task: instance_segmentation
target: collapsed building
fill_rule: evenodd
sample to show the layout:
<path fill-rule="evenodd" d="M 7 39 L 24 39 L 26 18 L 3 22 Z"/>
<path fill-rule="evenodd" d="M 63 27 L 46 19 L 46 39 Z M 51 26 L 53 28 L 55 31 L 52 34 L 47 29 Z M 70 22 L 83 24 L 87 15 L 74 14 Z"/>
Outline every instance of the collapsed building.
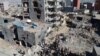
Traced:
<path fill-rule="evenodd" d="M 30 47 L 36 44 L 40 44 L 43 39 L 44 38 L 46 29 L 44 31 L 41 26 L 43 25 L 37 27 L 37 25 L 31 22 L 30 24 L 30 21 L 32 20 L 34 20 L 41 19 L 42 22 L 42 20 L 45 21 L 57 20 L 61 19 L 61 11 L 63 8 L 62 3 L 63 5 L 62 0 L 55 0 L 57 1 L 53 0 L 40 0 L 42 1 L 38 0 L 22 0 L 23 12 L 23 20 L 19 20 L 19 18 L 13 18 L 13 19 L 1 17 L 0 20 L 1 32 L 4 40 L 5 39 L 7 41 L 12 43 L 13 44 L 17 44 L 22 45 L 26 47 Z M 31 20 L 28 20 L 29 22 L 24 21 L 28 19 L 31 19 Z M 2 4 L 1 5 L 2 7 Z M 35 28 L 36 27 L 38 28 Z"/>
<path fill-rule="evenodd" d="M 12 30 L 10 29 L 11 25 L 11 24 L 7 22 L 12 21 L 7 19 L 9 18 L 0 18 L 0 21 L 1 31 L 4 37 L 2 38 L 6 40 L 6 41 L 13 42 L 12 40 L 14 37 Z M 12 36 L 12 37 L 11 38 L 11 36 Z"/>
<path fill-rule="evenodd" d="M 97 44 L 95 45 L 99 44 L 99 35 L 94 32 L 97 29 L 94 29 L 96 26 L 96 24 L 94 28 L 93 29 L 93 24 L 97 22 L 92 23 L 89 21 L 93 20 L 91 18 L 84 15 L 77 15 L 71 16 L 67 18 L 68 14 L 67 16 L 62 14 L 61 10 L 63 9 L 63 1 L 61 0 L 22 0 L 23 10 L 23 20 L 19 20 L 19 18 L 9 19 L 11 18 L 0 18 L 0 36 L 3 40 L 4 39 L 12 44 L 16 44 L 21 45 L 25 47 L 33 47 L 37 45 L 41 48 L 43 52 L 39 52 L 38 48 L 33 50 L 32 54 L 35 56 L 34 54 L 34 50 L 36 51 L 37 49 L 37 54 L 40 54 L 40 56 L 67 56 L 79 56 L 85 55 L 84 52 L 90 49 L 91 49 L 92 45 Z M 35 20 L 36 20 L 39 19 L 42 21 L 50 22 L 53 21 L 53 22 L 56 21 L 56 23 L 54 24 L 47 24 L 47 26 L 46 27 L 46 23 L 40 23 L 40 21 L 36 22 L 33 22 Z M 77 8 L 78 10 L 80 4 L 78 4 L 80 1 L 75 5 Z M 44 24 L 45 24 L 45 26 L 41 26 Z M 33 21 L 32 21 L 30 20 L 34 20 Z M 38 24 L 39 23 L 41 24 Z"/>
<path fill-rule="evenodd" d="M 0 35 L 2 38 L 3 39 L 7 40 L 6 41 L 11 43 L 12 44 L 16 44 L 26 47 L 31 47 L 36 44 L 38 44 L 38 42 L 42 42 L 37 38 L 35 38 L 39 36 L 39 33 L 36 33 L 41 31 L 41 27 L 40 29 L 36 28 L 37 26 L 37 25 L 33 23 L 29 24 L 28 23 L 24 21 L 20 21 L 19 19 L 14 19 L 4 18 L 0 18 L 0 23 L 1 29 L 0 27 L 1 32 L 0 33 L 3 35 Z"/>

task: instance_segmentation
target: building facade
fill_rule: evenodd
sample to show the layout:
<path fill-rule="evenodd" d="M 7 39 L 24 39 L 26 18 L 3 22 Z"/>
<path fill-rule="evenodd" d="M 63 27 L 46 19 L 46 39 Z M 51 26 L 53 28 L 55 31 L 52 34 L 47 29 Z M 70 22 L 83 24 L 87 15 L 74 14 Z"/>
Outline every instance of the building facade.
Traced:
<path fill-rule="evenodd" d="M 24 18 L 29 18 L 33 20 L 39 19 L 40 20 L 46 21 L 51 20 L 55 20 L 60 18 L 59 15 L 60 13 L 61 15 L 61 10 L 63 6 L 62 7 L 63 1 L 64 0 L 22 0 L 23 10 L 24 14 L 23 12 Z"/>
<path fill-rule="evenodd" d="M 96 0 L 95 5 L 95 10 L 100 10 L 100 0 Z"/>
<path fill-rule="evenodd" d="M 0 18 L 0 38 L 1 38 L 7 41 L 8 42 L 10 42 L 12 44 L 16 44 L 21 45 L 25 47 L 31 47 L 36 44 L 35 41 L 36 43 L 35 37 L 35 33 L 34 29 L 30 26 L 29 27 L 30 24 L 27 25 L 27 26 L 23 26 L 27 24 L 28 23 L 26 23 L 22 21 L 17 21 L 20 19 L 16 20 L 7 18 Z M 28 27 L 28 30 L 27 28 Z"/>

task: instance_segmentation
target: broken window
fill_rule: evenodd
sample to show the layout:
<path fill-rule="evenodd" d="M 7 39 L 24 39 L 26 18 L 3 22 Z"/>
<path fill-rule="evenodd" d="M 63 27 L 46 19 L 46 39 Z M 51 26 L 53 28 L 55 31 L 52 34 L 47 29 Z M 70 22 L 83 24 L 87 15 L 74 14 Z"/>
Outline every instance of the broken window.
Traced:
<path fill-rule="evenodd" d="M 0 38 L 4 39 L 4 36 L 2 32 L 0 30 Z"/>
<path fill-rule="evenodd" d="M 34 7 L 38 7 L 38 2 L 37 1 L 33 1 L 33 3 Z"/>
<path fill-rule="evenodd" d="M 37 15 L 37 17 L 39 20 L 41 16 L 39 15 Z"/>
<path fill-rule="evenodd" d="M 55 8 L 48 8 L 49 11 L 54 12 L 55 10 Z"/>
<path fill-rule="evenodd" d="M 24 2 L 23 5 L 23 7 L 28 7 L 29 5 L 29 3 L 28 2 Z"/>
<path fill-rule="evenodd" d="M 62 7 L 63 3 L 63 2 L 59 2 L 59 3 Z"/>
<path fill-rule="evenodd" d="M 26 18 L 30 19 L 30 17 L 28 16 L 24 16 L 24 18 Z"/>
<path fill-rule="evenodd" d="M 55 20 L 51 20 L 47 22 L 52 22 L 53 23 L 57 21 Z"/>
<path fill-rule="evenodd" d="M 4 23 L 8 23 L 8 20 L 6 19 L 4 19 Z"/>
<path fill-rule="evenodd" d="M 57 15 L 56 14 L 47 15 L 50 17 L 53 18 Z"/>
<path fill-rule="evenodd" d="M 23 16 L 16 16 L 16 18 L 20 18 L 18 19 L 23 20 Z"/>
<path fill-rule="evenodd" d="M 15 43 L 19 45 L 20 44 L 19 41 L 15 41 L 17 42 Z"/>
<path fill-rule="evenodd" d="M 51 5 L 55 5 L 55 2 L 53 1 L 48 1 L 48 4 Z"/>
<path fill-rule="evenodd" d="M 82 21 L 83 18 L 81 17 L 77 17 L 77 20 Z"/>
<path fill-rule="evenodd" d="M 41 10 L 38 8 L 34 8 L 34 12 L 35 11 L 39 14 L 41 14 Z"/>
<path fill-rule="evenodd" d="M 17 28 L 15 26 L 14 30 L 14 34 L 15 36 L 14 40 L 18 40 L 19 41 L 18 37 Z"/>

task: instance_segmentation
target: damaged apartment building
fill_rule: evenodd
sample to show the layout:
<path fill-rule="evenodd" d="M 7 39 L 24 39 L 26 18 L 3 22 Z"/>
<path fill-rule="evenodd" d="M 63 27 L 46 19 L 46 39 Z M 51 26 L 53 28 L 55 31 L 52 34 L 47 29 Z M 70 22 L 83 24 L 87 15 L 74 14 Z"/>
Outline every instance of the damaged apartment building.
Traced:
<path fill-rule="evenodd" d="M 4 18 L 0 18 L 0 37 L 8 42 L 10 42 L 12 44 L 16 44 L 26 47 L 32 47 L 30 46 L 35 45 L 35 37 L 36 35 L 35 36 L 36 31 L 37 30 L 32 28 L 35 27 L 31 24 L 28 24 L 28 23 L 24 21 L 20 21 L 19 19 L 14 19 Z M 35 25 L 35 24 L 34 23 L 34 25 Z"/>
<path fill-rule="evenodd" d="M 48 21 L 53 20 L 55 20 L 60 19 L 61 11 L 63 8 L 63 2 L 65 1 L 61 0 L 22 0 L 23 8 L 23 17 L 26 18 L 30 18 L 32 20 L 36 20 L 37 19 L 48 22 Z"/>
<path fill-rule="evenodd" d="M 39 18 L 39 20 L 48 22 L 50 20 L 59 20 L 61 16 L 59 15 L 61 15 L 61 11 L 63 8 L 63 1 L 61 0 L 22 0 L 21 3 L 22 1 L 23 9 L 23 18 L 21 21 L 19 18 L 15 18 L 11 19 L 12 18 L 7 18 L 1 17 L 0 20 L 0 27 L 1 25 L 0 31 L 1 29 L 0 34 L 0 36 L 7 41 L 13 44 L 18 44 L 26 47 L 30 47 L 36 44 L 39 44 L 40 43 L 42 39 L 40 38 L 39 40 L 38 37 L 39 36 L 41 35 L 41 25 L 37 27 L 37 26 L 38 25 L 33 23 L 34 20 L 38 20 Z M 31 19 L 33 21 L 29 22 L 25 22 L 28 21 L 26 20 L 31 21 L 27 19 Z M 38 28 L 35 28 L 36 27 Z"/>

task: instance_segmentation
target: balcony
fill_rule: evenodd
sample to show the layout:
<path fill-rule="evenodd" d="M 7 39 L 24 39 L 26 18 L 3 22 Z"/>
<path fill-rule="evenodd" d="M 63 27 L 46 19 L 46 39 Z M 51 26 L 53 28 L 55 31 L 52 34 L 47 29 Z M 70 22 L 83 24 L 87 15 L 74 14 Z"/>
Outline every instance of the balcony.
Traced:
<path fill-rule="evenodd" d="M 50 21 L 54 20 L 54 18 L 46 17 L 46 19 L 44 20 Z"/>
<path fill-rule="evenodd" d="M 48 11 L 53 12 L 57 11 L 54 9 L 56 8 L 48 8 Z"/>
<path fill-rule="evenodd" d="M 62 5 L 59 3 L 57 3 L 57 8 L 62 8 Z"/>
<path fill-rule="evenodd" d="M 46 4 L 46 7 L 50 8 L 54 8 L 56 6 L 52 5 Z"/>
<path fill-rule="evenodd" d="M 56 14 L 56 12 L 51 12 L 47 10 L 46 13 L 49 14 Z"/>
<path fill-rule="evenodd" d="M 56 16 L 56 14 L 48 14 L 48 17 L 53 18 L 57 17 Z"/>
<path fill-rule="evenodd" d="M 48 4 L 53 6 L 54 4 L 55 6 L 55 2 L 53 1 L 48 1 Z"/>

